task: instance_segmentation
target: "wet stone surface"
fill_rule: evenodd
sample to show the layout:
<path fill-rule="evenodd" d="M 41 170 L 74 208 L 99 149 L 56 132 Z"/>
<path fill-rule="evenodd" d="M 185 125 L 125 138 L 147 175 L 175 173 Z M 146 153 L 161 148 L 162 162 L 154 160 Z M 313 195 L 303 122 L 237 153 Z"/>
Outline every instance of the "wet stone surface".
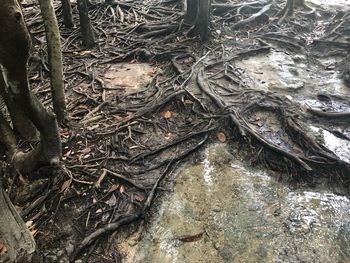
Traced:
<path fill-rule="evenodd" d="M 226 144 L 217 144 L 206 149 L 202 162 L 187 165 L 180 170 L 176 177 L 174 192 L 168 195 L 158 209 L 158 214 L 153 215 L 152 223 L 136 245 L 130 242 L 128 247 L 123 247 L 128 256 L 125 262 L 247 262 L 350 262 L 350 216 L 348 212 L 350 208 L 350 200 L 345 197 L 336 195 L 330 192 L 306 189 L 294 190 L 276 181 L 263 171 L 254 171 L 243 166 L 241 162 L 235 156 L 228 152 Z"/>
<path fill-rule="evenodd" d="M 239 61 L 236 66 L 245 70 L 243 71 L 250 76 L 250 85 L 258 89 L 281 92 L 288 94 L 295 95 L 299 93 L 304 95 L 314 95 L 315 92 L 320 93 L 342 95 L 340 94 L 348 95 L 350 91 L 339 77 L 340 73 L 335 69 L 327 69 L 325 65 L 336 63 L 332 60 L 326 60 L 321 62 L 323 66 L 312 63 L 307 63 L 306 57 L 302 55 L 292 55 L 285 52 L 272 49 L 270 53 L 253 57 Z"/>

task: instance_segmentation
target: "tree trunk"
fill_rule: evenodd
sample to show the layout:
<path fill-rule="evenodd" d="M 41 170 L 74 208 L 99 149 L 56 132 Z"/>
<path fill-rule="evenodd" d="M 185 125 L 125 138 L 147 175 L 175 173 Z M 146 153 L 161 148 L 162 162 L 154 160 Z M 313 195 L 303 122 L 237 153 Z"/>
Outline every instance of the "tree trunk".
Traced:
<path fill-rule="evenodd" d="M 200 36 L 202 40 L 206 40 L 209 36 L 209 32 L 210 12 L 211 0 L 187 0 L 187 8 L 185 18 L 185 22 L 193 26 L 193 28 L 190 33 L 194 35 L 198 35 Z"/>
<path fill-rule="evenodd" d="M 35 250 L 35 242 L 31 234 L 28 229 L 23 220 L 19 215 L 9 199 L 7 195 L 2 188 L 1 184 L 0 191 L 0 244 L 5 245 L 7 251 L 4 255 L 0 256 L 0 262 L 31 262 L 31 257 Z M 1 178 L 3 176 L 0 172 Z M 0 177 L 0 182 L 2 181 Z"/>
<path fill-rule="evenodd" d="M 71 28 L 74 27 L 73 19 L 72 15 L 72 11 L 71 7 L 70 0 L 61 0 L 62 7 L 63 11 L 63 21 L 64 23 L 67 28 Z"/>
<path fill-rule="evenodd" d="M 185 22 L 192 25 L 194 24 L 197 18 L 197 14 L 199 9 L 199 0 L 187 0 L 186 8 Z"/>
<path fill-rule="evenodd" d="M 19 110 L 19 109 L 12 100 L 6 93 L 5 88 L 5 83 L 3 82 L 3 78 L 4 77 L 0 76 L 0 95 L 3 99 L 11 118 L 13 127 L 15 132 L 20 135 L 20 137 L 24 140 L 35 141 L 39 139 L 39 134 L 37 130 L 33 124 L 29 119 L 25 117 L 24 113 Z"/>
<path fill-rule="evenodd" d="M 14 155 L 16 151 L 16 138 L 10 126 L 7 121 L 3 115 L 1 111 L 0 112 L 0 142 L 4 144 L 6 147 L 9 153 L 9 156 L 14 156 Z"/>
<path fill-rule="evenodd" d="M 202 40 L 207 40 L 207 39 L 209 35 L 209 30 L 210 14 L 210 10 L 211 0 L 201 0 L 199 3 L 198 15 L 195 27 L 195 31 L 199 34 Z"/>
<path fill-rule="evenodd" d="M 79 0 L 77 1 L 78 5 L 78 8 L 80 21 L 80 25 L 82 38 L 83 45 L 87 47 L 87 48 L 92 47 L 95 43 L 95 35 L 94 30 L 92 26 L 91 21 L 88 14 L 88 9 L 86 0 Z"/>
<path fill-rule="evenodd" d="M 6 95 L 10 97 L 15 104 L 35 126 L 40 133 L 40 144 L 33 150 L 27 153 L 16 153 L 12 159 L 19 170 L 24 171 L 31 171 L 40 162 L 45 162 L 58 165 L 61 154 L 61 146 L 57 123 L 54 115 L 49 113 L 32 93 L 29 88 L 27 73 L 27 63 L 29 55 L 30 45 L 30 37 L 28 32 L 19 6 L 17 0 L 0 0 L 0 72 L 1 75 L 4 79 Z"/>
<path fill-rule="evenodd" d="M 66 106 L 64 88 L 64 83 L 62 61 L 62 57 L 60 36 L 57 19 L 55 14 L 52 0 L 39 0 L 40 7 L 43 20 L 45 28 L 47 43 L 48 53 L 48 57 L 50 69 L 51 89 L 52 96 L 53 106 L 54 111 L 57 117 L 60 122 L 64 121 L 66 117 Z"/>

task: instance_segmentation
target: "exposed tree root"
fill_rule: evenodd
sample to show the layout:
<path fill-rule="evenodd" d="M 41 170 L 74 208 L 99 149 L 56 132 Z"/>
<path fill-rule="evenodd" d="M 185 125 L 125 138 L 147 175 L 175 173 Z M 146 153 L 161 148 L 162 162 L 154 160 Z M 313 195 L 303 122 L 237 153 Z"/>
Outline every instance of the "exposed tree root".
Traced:
<path fill-rule="evenodd" d="M 284 93 L 257 89 L 246 70 L 239 66 L 239 61 L 255 56 L 266 56 L 271 51 L 281 51 L 299 55 L 313 55 L 309 51 L 319 47 L 326 47 L 331 39 L 319 38 L 326 43 L 314 41 L 314 46 L 300 31 L 310 33 L 309 23 L 288 21 L 288 28 L 280 27 L 272 17 L 280 10 L 277 5 L 261 1 L 233 4 L 214 3 L 213 8 L 213 35 L 220 35 L 219 41 L 210 41 L 204 46 L 199 46 L 195 39 L 185 35 L 191 27 L 183 22 L 183 14 L 178 1 L 167 1 L 161 4 L 157 1 L 115 1 L 109 5 L 99 4 L 90 6 L 90 14 L 98 39 L 103 39 L 99 46 L 89 51 L 80 51 L 79 40 L 74 30 L 62 30 L 63 52 L 67 54 L 66 69 L 67 90 L 72 90 L 72 96 L 68 98 L 68 109 L 80 125 L 72 130 L 62 129 L 62 138 L 67 169 L 65 181 L 60 180 L 52 192 L 47 192 L 33 202 L 34 206 L 25 207 L 27 219 L 34 218 L 39 225 L 60 217 L 60 206 L 67 203 L 73 207 L 77 206 L 82 209 L 71 209 L 74 227 L 77 229 L 74 240 L 76 248 L 72 256 L 77 257 L 89 247 L 92 251 L 101 238 L 119 229 L 123 225 L 143 218 L 164 178 L 170 173 L 177 163 L 196 152 L 209 142 L 216 141 L 218 131 L 226 133 L 230 145 L 240 145 L 248 156 L 247 161 L 252 165 L 261 164 L 273 171 L 278 171 L 285 180 L 311 184 L 321 177 L 346 186 L 350 185 L 349 165 L 323 145 L 321 140 L 308 130 L 308 122 L 324 124 L 325 118 L 337 124 L 340 116 L 346 122 L 348 113 L 328 111 L 332 115 L 322 117 L 312 110 L 307 114 L 295 100 L 287 99 Z M 159 73 L 152 73 L 153 79 L 144 89 L 125 94 L 125 87 L 105 85 L 103 75 L 110 63 L 122 62 L 130 59 L 132 63 L 151 61 L 163 70 Z M 34 71 L 30 73 L 34 89 L 39 89 L 43 101 L 48 103 L 42 83 L 45 73 L 38 82 Z M 35 36 L 39 39 L 42 35 L 35 11 L 30 11 L 29 20 Z M 333 47 L 346 52 L 347 40 L 341 38 Z M 53 207 L 54 217 L 45 212 L 40 218 L 36 215 L 46 207 Z M 335 37 L 343 33 L 343 26 L 339 26 L 328 35 Z M 339 136 L 348 136 L 346 128 Z M 232 32 L 232 26 L 237 28 Z"/>

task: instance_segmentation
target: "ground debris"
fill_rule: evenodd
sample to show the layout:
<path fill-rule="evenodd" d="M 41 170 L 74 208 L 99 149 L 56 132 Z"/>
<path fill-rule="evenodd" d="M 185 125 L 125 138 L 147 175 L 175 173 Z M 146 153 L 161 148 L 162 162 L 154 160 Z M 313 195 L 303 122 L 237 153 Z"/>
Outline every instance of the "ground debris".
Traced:
<path fill-rule="evenodd" d="M 72 123 L 61 131 L 65 165 L 55 180 L 50 181 L 21 213 L 28 221 L 32 220 L 38 232 L 37 240 L 41 250 L 66 247 L 68 241 L 75 244 L 70 258 L 79 258 L 87 251 L 90 256 L 99 250 L 98 262 L 120 258 L 105 237 L 127 224 L 140 222 L 147 214 L 155 195 L 162 190 L 162 182 L 180 163 L 212 141 L 245 146 L 251 165 L 262 165 L 274 171 L 281 171 L 290 180 L 312 184 L 315 178 L 322 176 L 346 185 L 350 184 L 350 164 L 330 150 L 320 138 L 310 131 L 309 125 L 329 130 L 338 137 L 349 140 L 350 132 L 348 123 L 350 108 L 347 91 L 343 94 L 331 94 L 306 90 L 308 85 L 298 85 L 296 89 L 260 88 L 254 81 L 259 72 L 254 75 L 240 65 L 241 61 L 270 55 L 277 51 L 291 55 L 297 64 L 299 60 L 316 70 L 335 70 L 336 66 L 325 68 L 319 56 L 333 56 L 349 52 L 349 15 L 334 11 L 326 23 L 324 10 L 316 8 L 317 16 L 304 20 L 302 12 L 297 12 L 295 19 L 285 19 L 280 25 L 274 15 L 282 9 L 274 3 L 260 1 L 248 2 L 230 1 L 213 4 L 212 39 L 204 45 L 187 36 L 188 28 L 183 24 L 180 1 L 138 1 L 115 1 L 111 6 L 94 2 L 90 7 L 90 15 L 99 40 L 97 46 L 88 51 L 82 48 L 77 30 L 61 27 L 62 33 L 67 101 Z M 44 34 L 37 6 L 27 2 L 24 6 L 24 12 L 34 40 L 34 49 L 29 72 L 32 88 L 46 105 L 50 105 L 48 72 L 44 48 Z M 204 232 L 177 237 L 181 242 L 193 242 L 202 238 Z M 8 180 L 7 186 L 11 197 L 16 191 L 16 182 Z M 302 96 L 317 103 L 305 107 L 296 95 Z M 132 69 L 143 68 L 145 62 L 148 78 L 144 78 Z M 129 71 L 132 81 L 113 79 L 113 71 L 120 78 Z M 342 108 L 325 108 L 331 100 Z M 61 6 L 57 3 L 56 10 L 61 23 Z"/>

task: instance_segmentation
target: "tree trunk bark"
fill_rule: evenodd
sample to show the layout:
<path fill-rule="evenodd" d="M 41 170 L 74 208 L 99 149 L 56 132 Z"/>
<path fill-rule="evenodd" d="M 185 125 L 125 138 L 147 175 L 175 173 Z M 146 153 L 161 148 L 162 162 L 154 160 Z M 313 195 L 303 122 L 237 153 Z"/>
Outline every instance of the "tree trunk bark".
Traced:
<path fill-rule="evenodd" d="M 9 71 L 5 69 L 6 72 L 0 72 L 2 74 L 9 80 L 7 88 L 8 94 L 20 110 L 25 113 L 25 116 L 33 123 L 40 133 L 40 143 L 35 149 L 27 153 L 17 152 L 12 159 L 16 167 L 16 168 L 23 172 L 29 172 L 35 169 L 40 164 L 45 163 L 49 163 L 53 165 L 58 165 L 61 154 L 61 145 L 58 126 L 55 116 L 47 111 L 45 108 L 32 92 L 30 91 L 27 78 L 27 71 L 26 67 L 22 68 L 19 66 L 15 71 Z"/>
<path fill-rule="evenodd" d="M 63 122 L 66 117 L 66 106 L 64 88 L 64 82 L 62 61 L 62 57 L 60 36 L 57 19 L 55 14 L 52 0 L 39 0 L 40 7 L 43 20 L 45 28 L 47 43 L 48 51 L 48 57 L 50 69 L 51 89 L 53 105 L 53 108 L 59 122 Z"/>
<path fill-rule="evenodd" d="M 41 140 L 39 145 L 33 150 L 27 153 L 16 153 L 13 159 L 14 162 L 19 169 L 26 172 L 31 170 L 41 161 L 56 165 L 58 164 L 61 154 L 61 144 L 56 119 L 54 115 L 49 113 L 40 102 L 32 93 L 29 88 L 27 73 L 27 63 L 29 55 L 30 45 L 30 37 L 24 21 L 21 9 L 18 4 L 17 0 L 0 0 L 0 72 L 4 79 L 6 96 L 10 96 L 16 105 L 35 126 L 40 133 Z"/>
<path fill-rule="evenodd" d="M 210 10 L 211 0 L 201 0 L 199 3 L 198 15 L 197 18 L 195 27 L 195 31 L 199 34 L 202 40 L 207 40 L 209 35 L 209 30 L 210 14 Z"/>
<path fill-rule="evenodd" d="M 11 98 L 6 93 L 5 89 L 5 85 L 2 74 L 1 76 L 0 74 L 0 95 L 3 99 L 3 100 L 6 105 L 12 121 L 12 125 L 15 132 L 15 133 L 19 134 L 22 139 L 24 140 L 35 141 L 39 139 L 39 133 L 33 124 L 29 119 L 25 117 L 24 113 L 20 111 Z"/>
<path fill-rule="evenodd" d="M 77 3 L 78 3 L 78 7 L 80 23 L 81 32 L 83 45 L 88 48 L 92 47 L 95 43 L 95 35 L 94 30 L 92 26 L 91 21 L 88 14 L 88 9 L 86 0 L 78 0 Z"/>
<path fill-rule="evenodd" d="M 62 7 L 63 11 L 63 19 L 64 23 L 67 28 L 73 28 L 74 26 L 72 14 L 72 12 L 70 0 L 61 0 Z"/>
<path fill-rule="evenodd" d="M 209 33 L 210 12 L 211 0 L 187 0 L 187 6 L 185 18 L 185 22 L 193 26 L 193 31 L 192 29 L 190 33 L 194 35 L 198 35 L 200 36 L 202 40 L 207 40 Z"/>
<path fill-rule="evenodd" d="M 10 157 L 14 156 L 14 155 L 16 151 L 16 138 L 10 126 L 7 121 L 3 115 L 1 111 L 0 112 L 0 142 L 4 144 L 6 147 L 9 153 L 8 153 Z"/>
<path fill-rule="evenodd" d="M 28 229 L 23 220 L 19 215 L 9 199 L 7 195 L 4 191 L 2 187 L 1 179 L 3 175 L 1 170 L 0 173 L 0 244 L 5 245 L 7 251 L 4 255 L 0 256 L 0 263 L 7 262 L 31 262 L 31 257 L 35 250 L 35 242 L 31 234 Z M 0 169 L 2 170 L 2 166 Z"/>
<path fill-rule="evenodd" d="M 193 25 L 195 22 L 197 18 L 197 14 L 199 9 L 199 0 L 187 0 L 185 20 L 186 23 Z"/>

